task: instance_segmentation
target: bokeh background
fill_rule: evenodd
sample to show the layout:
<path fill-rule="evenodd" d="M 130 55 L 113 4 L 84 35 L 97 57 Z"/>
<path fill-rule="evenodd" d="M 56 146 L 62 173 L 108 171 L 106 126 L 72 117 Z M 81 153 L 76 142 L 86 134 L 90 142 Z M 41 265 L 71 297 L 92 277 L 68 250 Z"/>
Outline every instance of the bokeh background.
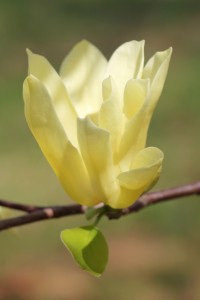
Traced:
<path fill-rule="evenodd" d="M 47 57 L 57 70 L 63 58 L 75 43 L 84 38 L 94 43 L 108 58 L 117 46 L 129 40 L 146 40 L 146 58 L 150 57 L 155 51 L 162 50 L 172 46 L 174 50 L 166 85 L 151 124 L 148 139 L 148 145 L 157 146 L 165 152 L 165 162 L 161 178 L 155 189 L 166 188 L 199 180 L 200 176 L 199 160 L 200 146 L 200 1 L 191 0 L 65 0 L 50 1 L 46 0 L 0 0 L 0 188 L 0 198 L 39 205 L 62 204 L 70 202 L 41 153 L 26 125 L 23 112 L 22 84 L 27 72 L 27 59 L 25 51 L 26 47 Z M 200 299 L 200 203 L 198 197 L 191 197 L 180 201 L 174 201 L 149 208 L 137 214 L 115 221 L 103 221 L 101 227 L 108 240 L 110 251 L 110 260 L 105 274 L 99 279 L 93 278 L 75 265 L 60 241 L 59 234 L 62 229 L 85 224 L 85 217 L 74 217 L 39 223 L 0 233 L 0 299 L 11 300 L 80 300 L 100 299 L 175 300 Z M 4 211 L 4 215 L 9 215 L 10 211 Z"/>

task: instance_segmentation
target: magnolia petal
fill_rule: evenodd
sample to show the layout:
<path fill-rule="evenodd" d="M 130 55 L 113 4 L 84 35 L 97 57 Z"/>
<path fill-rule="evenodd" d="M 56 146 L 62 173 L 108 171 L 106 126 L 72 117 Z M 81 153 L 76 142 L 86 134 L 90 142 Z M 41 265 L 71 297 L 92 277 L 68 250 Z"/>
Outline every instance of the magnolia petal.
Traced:
<path fill-rule="evenodd" d="M 151 82 L 151 87 L 150 100 L 151 109 L 152 113 L 161 94 L 166 78 L 168 70 L 170 60 L 172 52 L 172 48 L 170 48 L 166 50 L 161 52 L 157 52 L 153 57 L 152 56 L 145 66 L 143 71 L 142 78 L 145 79 L 149 78 Z"/>
<path fill-rule="evenodd" d="M 110 134 L 110 140 L 111 142 L 113 155 L 117 154 L 120 140 L 123 123 L 122 113 L 119 106 L 119 103 L 113 99 L 107 101 L 102 104 L 99 114 L 99 126 L 102 128 L 106 129 Z"/>
<path fill-rule="evenodd" d="M 149 60 L 144 69 L 143 74 L 143 78 L 149 78 L 151 82 L 151 86 L 150 86 L 148 106 L 147 107 L 142 126 L 138 135 L 138 138 L 136 143 L 135 144 L 135 149 L 139 150 L 145 147 L 148 130 L 152 115 L 156 106 L 163 88 L 167 74 L 170 60 L 172 52 L 172 47 L 167 50 L 162 52 L 158 52 Z"/>
<path fill-rule="evenodd" d="M 89 175 L 82 158 L 76 148 L 71 145 L 71 143 L 68 143 L 63 156 L 63 159 L 60 165 L 60 172 L 58 175 L 59 179 L 63 186 L 65 190 L 72 199 L 73 200 L 83 205 L 89 206 L 93 206 L 99 203 L 99 199 L 95 197 L 96 192 L 90 180 Z"/>
<path fill-rule="evenodd" d="M 78 143 L 77 144 L 76 130 L 76 113 L 70 100 L 66 89 L 61 79 L 57 73 L 48 61 L 42 56 L 33 53 L 29 50 L 27 50 L 28 55 L 29 69 L 29 73 L 39 79 L 43 84 L 51 97 L 53 106 L 60 121 L 69 139 L 73 145 L 77 147 Z"/>
<path fill-rule="evenodd" d="M 141 108 L 136 114 L 127 124 L 125 128 L 121 143 L 119 159 L 120 157 L 121 161 L 121 167 L 124 171 L 128 166 L 135 152 L 140 150 L 145 147 L 147 134 L 149 126 L 150 121 L 154 110 L 160 95 L 166 78 L 167 73 L 172 50 L 170 47 L 168 50 L 161 52 L 156 53 L 148 62 L 144 69 L 143 73 L 142 78 L 151 81 L 147 99 L 144 104 Z"/>
<path fill-rule="evenodd" d="M 121 133 L 123 129 L 123 116 L 122 111 L 120 106 L 119 95 L 116 86 L 113 81 L 111 77 L 110 77 L 103 81 L 103 95 L 104 101 L 98 114 L 98 123 L 100 127 L 107 130 L 110 134 L 110 138 L 112 147 L 112 151 L 114 155 L 115 157 L 115 155 L 118 150 L 119 142 L 121 137 Z"/>
<path fill-rule="evenodd" d="M 38 79 L 31 75 L 24 81 L 23 92 L 25 107 L 25 114 L 27 122 L 34 136 L 46 158 L 63 185 L 69 196 L 79 203 L 86 205 L 93 205 L 94 203 L 92 194 L 92 190 L 86 168 L 76 148 L 70 143 L 54 109 L 49 93 L 44 86 Z"/>
<path fill-rule="evenodd" d="M 128 119 L 132 118 L 141 108 L 147 96 L 147 94 L 149 90 L 149 80 L 137 79 L 132 79 L 127 82 L 127 83 L 125 87 L 124 96 L 124 108 L 123 110 Z"/>
<path fill-rule="evenodd" d="M 153 147 L 149 147 L 142 150 L 136 154 L 132 163 L 131 168 L 133 168 L 129 171 L 121 173 L 118 177 L 118 179 L 120 182 L 121 186 L 125 187 L 126 188 L 136 190 L 150 184 L 155 178 L 157 174 L 160 169 L 164 156 L 162 152 L 157 148 Z"/>
<path fill-rule="evenodd" d="M 155 147 L 148 147 L 143 149 L 137 153 L 132 161 L 131 168 L 138 169 L 138 168 L 142 168 L 148 166 L 150 167 L 157 164 L 158 163 L 162 162 L 164 155 L 163 153 L 159 148 Z"/>
<path fill-rule="evenodd" d="M 116 50 L 111 57 L 108 63 L 108 65 L 107 74 L 112 76 L 116 82 L 122 95 L 126 84 L 129 79 L 134 78 L 139 78 L 141 77 L 144 61 L 144 41 L 133 41 L 125 43 L 118 48 Z"/>
<path fill-rule="evenodd" d="M 140 111 L 136 114 L 136 116 L 129 121 L 126 125 L 125 130 L 124 128 L 124 133 L 121 139 L 120 144 L 119 150 L 117 158 L 120 165 L 121 171 L 125 171 L 130 169 L 130 167 L 132 159 L 137 151 L 141 149 L 139 147 L 141 143 L 140 138 L 141 138 L 143 142 L 143 138 L 140 134 L 140 131 L 142 128 L 146 112 L 145 111 L 145 107 L 144 104 Z"/>
<path fill-rule="evenodd" d="M 78 113 L 79 117 L 84 117 L 89 114 L 91 114 L 99 110 L 100 105 L 102 101 L 101 92 L 101 86 L 102 80 L 104 76 L 107 63 L 106 59 L 98 49 L 93 45 L 87 41 L 83 40 L 75 46 L 69 54 L 64 60 L 61 66 L 60 74 L 69 92 L 71 98 Z"/>
<path fill-rule="evenodd" d="M 83 158 L 87 169 L 98 200 L 106 203 L 108 198 L 112 197 L 117 192 L 118 188 L 115 178 L 114 169 L 113 165 L 112 158 L 109 133 L 105 130 L 99 128 L 90 121 L 88 117 L 84 119 L 78 119 L 78 139 L 81 152 Z"/>
<path fill-rule="evenodd" d="M 122 186 L 128 189 L 132 189 L 134 190 L 139 189 L 146 185 L 151 183 L 155 178 L 155 176 L 159 170 L 162 163 L 164 157 L 162 151 L 161 151 L 157 148 L 153 147 L 149 147 L 140 151 L 136 154 L 132 163 L 131 169 L 130 171 L 121 173 L 118 177 L 118 179 L 120 182 L 121 186 Z"/>
<path fill-rule="evenodd" d="M 111 207 L 115 209 L 120 209 L 125 208 L 131 205 L 140 197 L 143 192 L 143 189 L 136 190 L 132 190 L 122 187 L 121 187 L 119 196 L 113 199 L 110 199 L 110 200 L 107 204 Z"/>
<path fill-rule="evenodd" d="M 129 170 L 132 159 L 135 154 L 140 148 L 140 138 L 143 142 L 143 137 L 140 136 L 140 132 L 143 130 L 143 126 L 145 126 L 145 121 L 147 113 L 148 106 L 149 100 L 149 80 L 140 80 L 138 82 L 134 80 L 130 80 L 126 85 L 125 94 L 125 101 L 130 102 L 128 95 L 131 99 L 130 90 L 135 91 L 140 88 L 143 92 L 138 96 L 137 107 L 138 110 L 132 118 L 126 122 L 121 140 L 119 149 L 118 160 L 120 161 L 121 171 Z M 134 98 L 134 93 L 133 96 Z M 140 104 L 140 109 L 139 107 Z M 131 111 L 131 106 L 130 109 Z M 138 85 L 139 82 L 139 86 Z"/>
<path fill-rule="evenodd" d="M 121 188 L 120 194 L 118 198 L 116 198 L 109 202 L 109 205 L 114 208 L 124 208 L 129 206 L 135 202 L 139 197 L 151 187 L 155 184 L 160 174 L 163 158 L 163 153 L 157 148 L 153 147 L 149 147 L 142 150 L 135 156 L 132 167 L 134 168 L 128 172 L 124 172 L 119 175 L 118 178 Z"/>
<path fill-rule="evenodd" d="M 107 77 L 107 78 L 103 80 L 102 87 L 102 96 L 104 101 L 106 101 L 112 98 L 112 99 L 115 98 L 117 102 L 121 101 L 119 99 L 119 92 L 117 87 L 116 84 L 111 76 Z"/>

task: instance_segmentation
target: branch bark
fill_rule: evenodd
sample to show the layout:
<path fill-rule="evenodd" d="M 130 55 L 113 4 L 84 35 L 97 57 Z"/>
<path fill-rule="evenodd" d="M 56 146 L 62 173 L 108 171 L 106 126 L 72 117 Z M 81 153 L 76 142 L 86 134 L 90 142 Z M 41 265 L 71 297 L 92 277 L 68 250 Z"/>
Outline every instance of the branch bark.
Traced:
<path fill-rule="evenodd" d="M 83 214 L 86 212 L 87 208 L 83 206 L 77 204 L 64 206 L 48 206 L 50 207 L 27 205 L 4 200 L 0 200 L 0 206 L 8 208 L 25 212 L 25 214 L 20 216 L 4 219 L 0 221 L 0 231 L 15 227 L 40 221 L 69 216 Z M 134 204 L 127 208 L 118 210 L 114 210 L 108 211 L 107 216 L 110 219 L 116 219 L 131 213 L 137 212 L 151 205 L 152 205 L 175 199 L 193 195 L 200 195 L 200 181 L 197 182 L 174 188 L 163 190 L 156 192 L 147 193 L 141 196 Z"/>

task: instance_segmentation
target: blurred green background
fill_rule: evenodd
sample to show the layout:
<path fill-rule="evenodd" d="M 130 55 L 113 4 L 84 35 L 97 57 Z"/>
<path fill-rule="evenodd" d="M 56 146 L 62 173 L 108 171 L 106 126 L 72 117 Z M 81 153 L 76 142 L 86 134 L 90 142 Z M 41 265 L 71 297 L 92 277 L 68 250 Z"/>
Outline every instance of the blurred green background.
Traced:
<path fill-rule="evenodd" d="M 161 148 L 165 154 L 165 162 L 161 178 L 155 189 L 166 188 L 199 180 L 200 176 L 199 160 L 200 146 L 200 91 L 199 87 L 200 73 L 200 2 L 189 0 L 172 1 L 168 0 L 73 0 L 69 1 L 25 0 L 0 0 L 0 156 L 0 198 L 41 205 L 70 203 L 30 133 L 24 120 L 22 94 L 22 84 L 27 72 L 27 59 L 25 51 L 26 47 L 47 57 L 57 69 L 64 57 L 75 43 L 84 38 L 95 44 L 108 58 L 117 46 L 129 40 L 146 40 L 145 54 L 147 59 L 155 52 L 172 46 L 174 50 L 166 85 L 151 124 L 147 144 Z M 117 221 L 102 221 L 102 229 L 108 240 L 110 248 L 110 258 L 108 267 L 101 279 L 96 279 L 82 271 L 75 265 L 59 240 L 60 231 L 65 228 L 85 224 L 85 217 L 75 217 L 35 224 L 0 233 L 0 299 L 11 300 L 59 300 L 110 299 L 165 300 L 200 299 L 200 204 L 197 196 L 156 206 Z"/>

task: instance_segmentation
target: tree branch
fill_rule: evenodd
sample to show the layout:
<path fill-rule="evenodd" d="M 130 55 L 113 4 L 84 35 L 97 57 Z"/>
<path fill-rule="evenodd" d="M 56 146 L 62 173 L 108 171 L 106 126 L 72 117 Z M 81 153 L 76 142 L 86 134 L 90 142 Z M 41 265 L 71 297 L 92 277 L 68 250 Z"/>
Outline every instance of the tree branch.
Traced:
<path fill-rule="evenodd" d="M 4 200 L 0 200 L 0 206 L 25 212 L 26 214 L 19 216 L 11 218 L 4 219 L 0 221 L 0 231 L 15 227 L 44 220 L 58 218 L 68 216 L 76 215 L 85 213 L 87 209 L 86 207 L 77 204 L 64 206 L 48 206 L 50 207 L 27 205 Z M 163 190 L 156 192 L 147 193 L 141 196 L 134 204 L 127 208 L 115 210 L 111 210 L 106 214 L 109 219 L 116 219 L 122 216 L 132 213 L 137 212 L 144 208 L 148 206 L 167 201 L 192 195 L 200 195 L 200 181 L 198 182 L 174 188 Z"/>

